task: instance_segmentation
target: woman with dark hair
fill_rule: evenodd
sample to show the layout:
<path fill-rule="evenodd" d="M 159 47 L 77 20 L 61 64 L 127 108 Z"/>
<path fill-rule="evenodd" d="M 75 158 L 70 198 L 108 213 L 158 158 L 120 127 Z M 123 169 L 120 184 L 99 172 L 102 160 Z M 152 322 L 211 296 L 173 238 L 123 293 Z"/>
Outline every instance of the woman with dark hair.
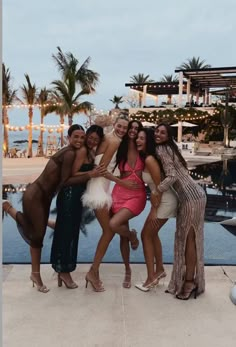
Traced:
<path fill-rule="evenodd" d="M 30 278 L 32 283 L 36 285 L 38 292 L 46 293 L 50 290 L 43 284 L 40 273 L 40 262 L 44 236 L 46 231 L 51 202 L 56 192 L 60 190 L 65 185 L 78 184 L 86 181 L 92 177 L 103 175 L 104 171 L 104 167 L 98 167 L 89 172 L 85 172 L 80 176 L 72 178 L 72 168 L 76 155 L 76 151 L 84 144 L 85 138 L 85 133 L 83 127 L 77 124 L 73 124 L 68 130 L 68 136 L 69 144 L 56 153 L 50 158 L 43 171 L 35 181 L 29 185 L 23 195 L 23 203 L 22 201 L 23 212 L 20 212 L 13 208 L 11 204 L 7 201 L 3 201 L 3 208 L 11 217 L 17 221 L 18 229 L 21 235 L 30 246 L 30 250 L 32 263 L 32 270 Z"/>
<path fill-rule="evenodd" d="M 204 253 L 203 249 L 204 243 L 203 233 L 206 196 L 204 191 L 191 177 L 188 172 L 187 165 L 171 135 L 171 126 L 164 124 L 159 124 L 155 130 L 155 134 L 156 152 L 162 163 L 166 178 L 157 186 L 157 194 L 163 193 L 172 185 L 178 195 L 179 201 L 179 206 L 176 219 L 177 227 L 175 236 L 174 257 L 173 271 L 167 292 L 174 294 L 179 299 L 188 300 L 193 293 L 196 299 L 197 294 L 201 294 L 205 290 L 204 267 Z"/>
<path fill-rule="evenodd" d="M 103 163 L 107 170 L 107 174 L 102 177 L 90 180 L 88 184 L 85 192 L 82 198 L 83 205 L 95 210 L 95 214 L 99 223 L 102 228 L 102 235 L 98 243 L 94 258 L 93 263 L 89 271 L 86 275 L 86 286 L 89 281 L 95 292 L 101 292 L 105 290 L 99 276 L 99 268 L 107 249 L 114 235 L 110 227 L 110 210 L 112 203 L 111 188 L 108 174 L 114 171 L 116 160 L 116 153 L 121 142 L 127 131 L 129 121 L 127 116 L 125 114 L 121 114 L 115 119 L 114 128 L 112 132 L 105 135 L 104 139 L 98 147 L 96 151 L 95 164 Z M 135 231 L 127 232 L 125 234 L 133 245 L 137 243 L 137 237 Z"/>
<path fill-rule="evenodd" d="M 176 195 L 172 189 L 168 189 L 165 193 L 159 195 L 158 199 L 156 199 L 156 191 L 161 181 L 163 175 L 161 165 L 156 156 L 154 136 L 154 130 L 150 128 L 144 128 L 143 130 L 139 131 L 137 140 L 136 141 L 138 150 L 143 157 L 145 165 L 142 175 L 143 180 L 149 187 L 151 191 L 151 202 L 154 198 L 154 203 L 151 207 L 149 214 L 144 224 L 141 234 L 144 254 L 147 271 L 147 279 L 141 284 L 136 284 L 136 288 L 146 292 L 157 285 L 161 278 L 167 277 L 163 266 L 162 255 L 162 246 L 158 234 L 161 228 L 171 217 L 175 217 L 178 202 Z M 156 270 L 155 268 L 154 259 L 156 259 Z"/>
<path fill-rule="evenodd" d="M 81 197 L 85 190 L 87 182 L 83 182 L 76 185 L 71 185 L 63 187 L 58 194 L 56 203 L 57 209 L 57 216 L 54 231 L 51 252 L 51 260 L 52 267 L 58 274 L 58 286 L 62 286 L 62 281 L 68 289 L 74 289 L 79 286 L 72 280 L 70 272 L 74 271 L 76 268 L 78 248 L 79 234 L 83 208 L 82 204 Z M 85 144 L 77 151 L 75 160 L 73 164 L 72 171 L 73 178 L 93 169 L 94 165 L 94 149 L 102 142 L 104 134 L 103 128 L 97 125 L 93 125 L 86 130 Z"/>
<path fill-rule="evenodd" d="M 115 182 L 117 182 L 114 187 L 112 193 L 112 204 L 111 211 L 113 215 L 110 220 L 110 227 L 113 233 L 120 233 L 120 248 L 125 267 L 125 275 L 123 283 L 123 288 L 131 288 L 131 282 L 130 253 L 129 238 L 122 236 L 122 232 L 130 232 L 129 225 L 129 220 L 138 215 L 142 212 L 146 204 L 146 192 L 144 184 L 142 180 L 142 171 L 144 167 L 144 163 L 137 150 L 136 143 L 137 133 L 143 128 L 142 123 L 136 120 L 129 121 L 127 133 L 123 138 L 117 152 L 116 159 L 116 166 L 118 166 L 120 173 L 120 178 L 110 177 Z M 136 190 L 132 190 L 128 187 L 121 185 L 121 183 L 130 182 L 128 181 L 136 182 L 138 187 Z M 139 242 L 137 238 L 134 243 L 131 244 L 132 249 L 137 249 Z"/>

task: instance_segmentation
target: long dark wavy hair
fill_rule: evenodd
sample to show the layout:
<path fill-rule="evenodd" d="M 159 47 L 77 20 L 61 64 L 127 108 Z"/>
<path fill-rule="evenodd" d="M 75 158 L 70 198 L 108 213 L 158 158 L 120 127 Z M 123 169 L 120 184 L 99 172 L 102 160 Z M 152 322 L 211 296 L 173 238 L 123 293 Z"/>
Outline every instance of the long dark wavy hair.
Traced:
<path fill-rule="evenodd" d="M 164 123 L 160 123 L 155 129 L 155 131 L 160 127 L 162 126 L 166 128 L 168 138 L 166 142 L 160 144 L 156 144 L 157 149 L 159 145 L 167 146 L 170 147 L 173 153 L 173 161 L 174 159 L 174 154 L 176 154 L 176 155 L 185 168 L 187 168 L 187 164 L 185 160 L 181 154 L 178 147 L 173 138 L 172 131 L 172 129 L 170 125 Z"/>
<path fill-rule="evenodd" d="M 161 170 L 163 171 L 162 165 L 161 162 L 156 153 L 156 147 L 154 133 L 154 129 L 150 128 L 144 128 L 139 131 L 139 132 L 142 131 L 146 134 L 146 148 L 145 152 L 140 152 L 140 156 L 144 159 L 148 156 L 151 155 L 156 159 L 159 165 Z"/>
<path fill-rule="evenodd" d="M 133 123 L 137 123 L 138 125 L 138 133 L 142 128 L 143 130 L 143 126 L 141 122 L 137 120 L 133 120 L 129 122 L 127 132 L 125 136 L 123 137 L 119 147 L 117 151 L 116 160 L 116 168 L 122 161 L 122 169 L 127 161 L 128 157 L 128 148 L 129 138 L 128 133 L 131 128 Z"/>

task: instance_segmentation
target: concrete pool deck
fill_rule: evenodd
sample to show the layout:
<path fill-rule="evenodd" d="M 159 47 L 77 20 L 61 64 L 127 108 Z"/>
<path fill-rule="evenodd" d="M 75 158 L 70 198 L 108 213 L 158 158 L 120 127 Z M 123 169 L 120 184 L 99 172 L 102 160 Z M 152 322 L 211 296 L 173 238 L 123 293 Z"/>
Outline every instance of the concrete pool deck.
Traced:
<path fill-rule="evenodd" d="M 43 170 L 49 159 L 44 157 L 34 157 L 30 158 L 2 158 L 2 184 L 20 184 L 33 182 Z M 219 157 L 209 156 L 208 157 L 204 156 L 200 156 L 194 155 L 196 156 L 186 156 L 185 160 L 186 159 L 190 167 L 195 166 L 201 164 L 209 163 L 221 160 Z"/>
<path fill-rule="evenodd" d="M 56 277 L 50 265 L 42 265 L 41 271 L 44 281 L 51 290 L 47 294 L 40 293 L 33 287 L 29 279 L 30 271 L 30 265 L 3 265 L 3 312 L 3 347 L 95 347 L 157 347 L 234 347 L 236 339 L 236 306 L 229 300 L 229 292 L 233 283 L 224 275 L 221 267 L 217 266 L 206 267 L 206 292 L 195 299 L 185 301 L 177 300 L 171 295 L 164 292 L 169 281 L 172 265 L 166 265 L 167 278 L 155 290 L 145 293 L 135 288 L 134 284 L 145 279 L 146 271 L 144 264 L 132 264 L 132 286 L 129 290 L 122 288 L 123 274 L 124 270 L 122 264 L 102 264 L 100 272 L 106 291 L 102 293 L 97 293 L 93 291 L 90 285 L 86 289 L 84 278 L 90 264 L 80 264 L 72 276 L 79 286 L 76 290 L 69 290 L 64 287 L 57 287 Z M 234 281 L 236 278 L 236 267 L 224 266 L 226 272 Z"/>

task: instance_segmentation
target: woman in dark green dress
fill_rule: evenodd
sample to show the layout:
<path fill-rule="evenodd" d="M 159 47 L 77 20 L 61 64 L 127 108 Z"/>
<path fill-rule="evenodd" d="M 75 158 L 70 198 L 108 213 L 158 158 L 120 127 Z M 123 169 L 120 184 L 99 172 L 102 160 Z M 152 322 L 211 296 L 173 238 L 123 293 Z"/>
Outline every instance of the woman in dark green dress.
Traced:
<path fill-rule="evenodd" d="M 58 274 L 58 286 L 61 286 L 63 282 L 67 288 L 72 289 L 79 287 L 72 279 L 70 272 L 74 271 L 76 269 L 79 234 L 83 208 L 81 199 L 86 187 L 86 182 L 76 185 L 71 185 L 63 187 L 58 194 L 56 203 L 57 209 L 57 215 L 51 252 L 51 263 L 53 268 Z M 78 176 L 85 172 L 92 170 L 94 165 L 94 148 L 103 140 L 103 129 L 99 126 L 93 125 L 87 130 L 86 134 L 85 145 L 78 151 L 72 170 L 72 176 Z"/>

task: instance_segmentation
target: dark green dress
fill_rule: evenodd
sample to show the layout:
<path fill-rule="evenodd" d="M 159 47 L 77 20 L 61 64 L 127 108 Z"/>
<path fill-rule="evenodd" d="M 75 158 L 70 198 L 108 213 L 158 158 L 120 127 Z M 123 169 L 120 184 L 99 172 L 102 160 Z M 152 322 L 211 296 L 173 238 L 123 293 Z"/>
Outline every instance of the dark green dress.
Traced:
<path fill-rule="evenodd" d="M 62 188 L 58 194 L 56 203 L 57 209 L 57 216 L 53 239 L 51 251 L 51 262 L 53 269 L 57 272 L 71 272 L 75 270 L 77 261 L 78 246 L 80 226 L 83 208 L 81 200 L 81 197 L 86 188 L 86 183 L 82 183 L 78 185 L 69 186 Z M 93 167 L 93 164 L 83 164 L 80 169 L 80 172 L 90 171 Z"/>

